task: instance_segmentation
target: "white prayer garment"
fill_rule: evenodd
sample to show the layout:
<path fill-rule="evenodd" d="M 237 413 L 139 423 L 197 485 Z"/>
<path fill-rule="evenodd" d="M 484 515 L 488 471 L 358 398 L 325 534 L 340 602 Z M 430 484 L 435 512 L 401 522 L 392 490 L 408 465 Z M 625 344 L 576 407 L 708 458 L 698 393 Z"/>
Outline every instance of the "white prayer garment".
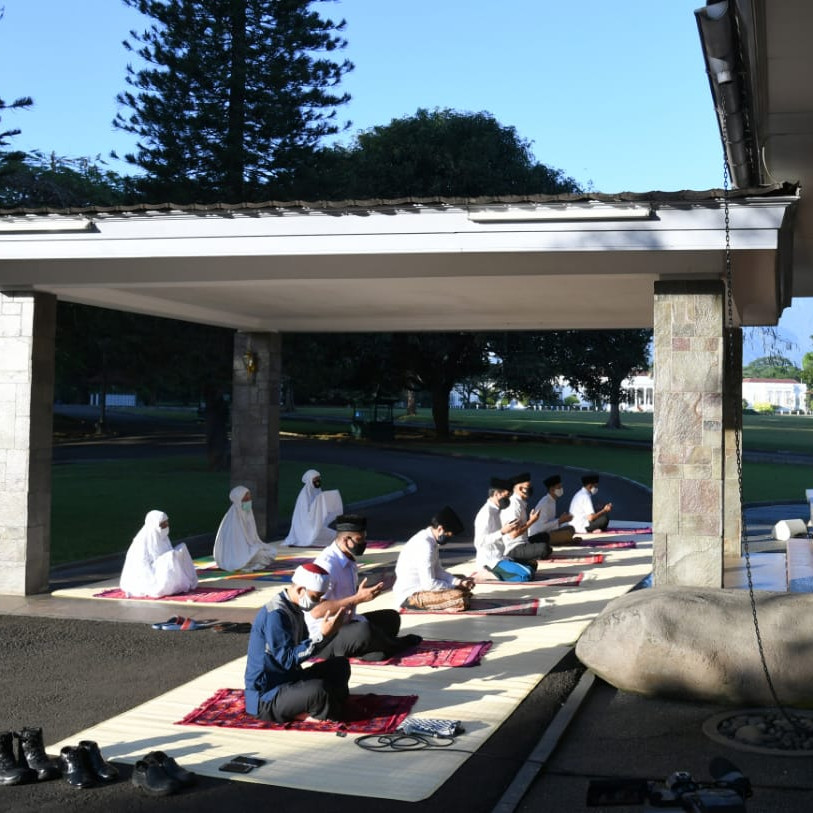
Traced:
<path fill-rule="evenodd" d="M 335 537 L 335 532 L 326 526 L 343 512 L 343 504 L 339 490 L 324 491 L 313 485 L 313 480 L 322 476 L 315 470 L 307 470 L 302 477 L 303 486 L 297 499 L 292 518 L 290 531 L 283 544 L 287 546 L 314 546 L 323 547 L 331 543 Z"/>
<path fill-rule="evenodd" d="M 216 564 L 224 570 L 231 571 L 264 569 L 274 561 L 276 554 L 276 546 L 261 540 L 258 534 L 250 500 L 244 502 L 244 498 L 249 492 L 245 486 L 237 486 L 229 492 L 229 498 L 232 504 L 222 519 L 216 535 L 213 554 Z"/>
<path fill-rule="evenodd" d="M 169 536 L 169 528 L 160 528 L 161 523 L 167 521 L 167 515 L 163 511 L 153 510 L 146 514 L 144 525 L 134 538 L 128 550 L 120 581 L 120 588 L 130 596 L 141 597 L 146 596 L 155 597 L 173 595 L 186 592 L 197 586 L 198 580 L 193 561 L 187 547 L 182 543 L 173 548 Z"/>

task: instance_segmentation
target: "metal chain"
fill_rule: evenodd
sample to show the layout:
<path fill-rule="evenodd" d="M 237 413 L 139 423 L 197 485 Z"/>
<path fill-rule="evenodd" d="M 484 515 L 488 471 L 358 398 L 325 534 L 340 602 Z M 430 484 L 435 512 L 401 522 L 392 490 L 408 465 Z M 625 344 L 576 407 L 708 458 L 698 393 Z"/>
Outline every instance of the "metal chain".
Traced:
<path fill-rule="evenodd" d="M 760 660 L 768 688 L 774 704 L 786 720 L 798 731 L 802 731 L 797 719 L 790 716 L 778 697 L 767 662 L 758 618 L 754 591 L 749 543 L 745 516 L 743 495 L 742 458 L 741 438 L 742 434 L 742 410 L 735 407 L 733 411 L 734 415 L 734 430 L 740 517 L 740 542 L 745 554 L 746 570 L 751 610 Z M 729 377 L 736 375 L 735 342 L 737 328 L 734 324 L 733 314 L 732 253 L 731 249 L 729 169 L 725 149 L 727 138 L 725 102 L 721 93 L 722 108 L 721 123 L 721 131 L 723 147 L 723 185 L 725 244 L 725 268 L 727 315 L 726 331 L 727 335 L 726 357 Z"/>

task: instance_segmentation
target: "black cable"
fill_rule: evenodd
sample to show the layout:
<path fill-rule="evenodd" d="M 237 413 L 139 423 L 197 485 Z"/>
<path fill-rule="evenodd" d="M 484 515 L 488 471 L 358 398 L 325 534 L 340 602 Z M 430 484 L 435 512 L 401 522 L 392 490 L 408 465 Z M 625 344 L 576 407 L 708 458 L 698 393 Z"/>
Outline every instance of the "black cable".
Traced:
<path fill-rule="evenodd" d="M 456 743 L 456 737 L 431 736 L 416 734 L 405 734 L 397 732 L 393 734 L 379 735 L 364 735 L 356 738 L 354 742 L 364 750 L 380 753 L 400 753 L 429 750 L 443 750 L 464 753 L 471 755 L 475 753 L 469 750 L 451 747 Z"/>

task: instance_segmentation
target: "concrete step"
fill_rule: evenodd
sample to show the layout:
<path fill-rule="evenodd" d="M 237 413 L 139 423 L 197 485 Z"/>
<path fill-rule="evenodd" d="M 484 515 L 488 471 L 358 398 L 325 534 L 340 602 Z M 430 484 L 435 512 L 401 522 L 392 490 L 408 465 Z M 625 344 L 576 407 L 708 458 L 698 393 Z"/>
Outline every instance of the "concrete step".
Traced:
<path fill-rule="evenodd" d="M 804 537 L 798 537 L 787 540 L 787 580 L 789 592 L 813 592 L 813 541 Z"/>
<path fill-rule="evenodd" d="M 781 552 L 751 554 L 750 558 L 753 589 L 780 592 L 787 592 L 788 587 L 786 559 L 786 554 Z M 724 569 L 724 587 L 734 589 L 748 589 L 746 562 L 745 557 L 726 557 Z"/>

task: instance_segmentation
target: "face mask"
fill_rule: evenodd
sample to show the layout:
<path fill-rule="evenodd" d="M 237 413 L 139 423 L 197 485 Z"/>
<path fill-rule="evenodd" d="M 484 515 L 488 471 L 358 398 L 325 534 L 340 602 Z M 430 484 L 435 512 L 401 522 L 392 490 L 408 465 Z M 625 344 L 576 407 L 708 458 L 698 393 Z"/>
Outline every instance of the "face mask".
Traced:
<path fill-rule="evenodd" d="M 158 529 L 160 530 L 160 536 L 163 538 L 168 538 L 170 530 L 169 526 Z"/>
<path fill-rule="evenodd" d="M 554 490 L 554 496 L 558 498 L 563 496 L 564 492 L 563 488 L 558 488 Z"/>
<path fill-rule="evenodd" d="M 599 490 L 597 486 L 595 486 L 590 489 L 591 494 L 594 495 L 598 494 Z"/>
<path fill-rule="evenodd" d="M 366 539 L 361 541 L 356 541 L 348 544 L 347 546 L 351 553 L 355 556 L 361 556 L 365 552 L 367 544 Z"/>
<path fill-rule="evenodd" d="M 441 546 L 445 545 L 448 540 L 449 536 L 446 533 L 438 535 L 437 540 L 437 544 Z"/>
<path fill-rule="evenodd" d="M 251 512 L 252 508 L 252 502 L 253 501 L 249 500 L 241 503 L 242 510 L 248 513 Z"/>
<path fill-rule="evenodd" d="M 500 510 L 503 510 L 509 507 L 510 503 L 510 499 L 508 496 L 504 496 L 499 499 L 497 505 Z"/>
<path fill-rule="evenodd" d="M 298 603 L 300 608 L 304 611 L 308 611 L 314 608 L 319 602 L 308 595 L 306 591 L 305 593 L 300 594 Z"/>

